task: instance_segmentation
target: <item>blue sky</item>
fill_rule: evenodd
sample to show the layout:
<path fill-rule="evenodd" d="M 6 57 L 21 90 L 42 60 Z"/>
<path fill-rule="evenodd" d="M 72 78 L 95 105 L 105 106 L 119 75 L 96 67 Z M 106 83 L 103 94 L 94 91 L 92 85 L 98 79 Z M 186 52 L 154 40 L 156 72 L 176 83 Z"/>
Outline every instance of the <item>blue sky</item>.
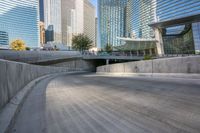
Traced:
<path fill-rule="evenodd" d="M 97 0 L 91 0 L 91 2 L 94 3 L 92 4 L 96 6 L 97 4 Z"/>
<path fill-rule="evenodd" d="M 96 17 L 97 15 L 97 0 L 90 0 L 93 5 L 96 6 Z"/>

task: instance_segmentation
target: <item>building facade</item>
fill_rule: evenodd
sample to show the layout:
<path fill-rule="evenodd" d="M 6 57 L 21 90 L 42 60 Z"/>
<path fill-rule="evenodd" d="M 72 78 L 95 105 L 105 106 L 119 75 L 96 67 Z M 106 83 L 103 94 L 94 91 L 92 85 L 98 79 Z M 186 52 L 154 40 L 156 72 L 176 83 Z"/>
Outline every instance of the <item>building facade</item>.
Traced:
<path fill-rule="evenodd" d="M 97 49 L 98 45 L 98 18 L 96 16 L 95 21 L 95 46 Z"/>
<path fill-rule="evenodd" d="M 99 42 L 100 46 L 102 49 L 106 47 L 105 46 L 109 44 L 109 45 L 116 46 L 122 45 L 122 41 L 116 37 L 124 37 L 126 33 L 125 34 L 126 21 L 125 14 L 126 12 L 127 0 L 98 0 L 98 15 L 99 33 Z"/>
<path fill-rule="evenodd" d="M 54 35 L 53 39 L 54 37 L 54 43 L 62 43 L 62 22 L 61 15 L 62 17 L 61 6 L 61 0 L 44 0 L 44 17 L 45 29 L 48 29 L 49 26 L 53 26 Z"/>
<path fill-rule="evenodd" d="M 128 27 L 126 31 L 126 36 L 132 38 L 143 38 L 148 39 L 153 37 L 154 35 L 153 29 L 149 26 L 148 25 L 153 22 L 155 21 L 155 16 L 156 16 L 155 12 L 156 6 L 156 0 L 128 0 L 127 9 L 127 13 L 125 14 L 128 14 L 126 19 L 127 21 L 127 27 Z"/>
<path fill-rule="evenodd" d="M 43 22 L 44 22 L 44 0 L 39 0 L 39 7 L 40 17 L 40 21 Z"/>
<path fill-rule="evenodd" d="M 89 37 L 91 41 L 92 40 L 93 41 L 92 45 L 95 47 L 96 46 L 95 31 L 95 23 L 96 19 L 95 18 L 96 10 L 94 6 L 94 5 L 91 4 L 90 1 L 86 0 L 84 0 L 84 31 L 83 33 Z"/>
<path fill-rule="evenodd" d="M 62 3 L 61 6 L 62 27 L 62 43 L 67 45 L 70 46 L 71 46 L 71 41 L 73 32 L 75 32 L 75 22 L 76 18 L 74 17 L 76 17 L 75 6 L 75 0 L 61 0 Z"/>
<path fill-rule="evenodd" d="M 45 24 L 46 30 L 49 26 L 49 25 L 53 26 L 54 36 L 53 43 L 61 43 L 66 45 L 69 47 L 73 46 L 72 45 L 72 38 L 74 35 L 81 34 L 86 34 L 91 40 L 95 41 L 95 9 L 93 5 L 87 0 L 44 0 L 45 14 Z"/>
<path fill-rule="evenodd" d="M 40 46 L 43 47 L 45 43 L 45 29 L 44 22 L 40 21 Z"/>
<path fill-rule="evenodd" d="M 39 20 L 39 1 L 37 0 L 22 0 L 18 1 L 8 0 L 4 0 L 0 2 L 0 27 L 1 31 L 4 31 L 8 33 L 9 39 L 9 45 L 13 40 L 17 39 L 21 39 L 25 42 L 28 47 L 39 47 L 40 43 L 40 39 Z"/>
<path fill-rule="evenodd" d="M 52 44 L 54 41 L 54 26 L 53 25 L 49 25 L 45 32 L 45 43 L 51 42 Z"/>
<path fill-rule="evenodd" d="M 8 33 L 4 31 L 0 31 L 0 47 L 5 47 L 9 45 L 9 38 Z"/>
<path fill-rule="evenodd" d="M 196 22 L 198 23 L 194 23 L 192 24 L 193 32 L 193 36 L 195 45 L 195 49 L 196 53 L 198 53 L 199 55 L 200 51 L 200 22 Z"/>
<path fill-rule="evenodd" d="M 154 37 L 154 33 L 153 29 L 147 24 L 154 22 L 155 18 L 155 12 L 156 6 L 155 1 L 157 0 L 127 0 L 127 2 L 125 10 L 125 35 L 120 37 L 119 39 L 124 42 L 124 44 L 120 46 L 116 47 L 116 49 L 127 51 L 135 55 L 144 55 L 149 54 L 151 55 L 156 53 L 156 41 Z"/>
<path fill-rule="evenodd" d="M 198 18 L 195 16 L 200 14 L 200 1 L 198 0 L 194 0 L 190 1 L 186 0 L 178 0 L 180 1 L 174 0 L 157 0 L 155 4 L 156 4 L 156 18 L 154 23 L 160 23 L 161 25 L 165 22 L 169 22 L 173 23 L 170 25 L 169 24 L 164 26 L 160 27 L 159 28 L 161 32 L 162 40 L 161 44 L 163 44 L 163 53 L 160 54 L 192 54 L 196 52 L 199 52 L 200 48 L 200 25 L 199 20 L 200 22 L 199 15 Z M 188 17 L 193 18 L 186 23 Z M 174 25 L 173 24 L 174 23 L 178 22 L 176 21 L 182 21 L 178 24 Z M 197 21 L 192 21 L 192 19 L 194 19 Z"/>

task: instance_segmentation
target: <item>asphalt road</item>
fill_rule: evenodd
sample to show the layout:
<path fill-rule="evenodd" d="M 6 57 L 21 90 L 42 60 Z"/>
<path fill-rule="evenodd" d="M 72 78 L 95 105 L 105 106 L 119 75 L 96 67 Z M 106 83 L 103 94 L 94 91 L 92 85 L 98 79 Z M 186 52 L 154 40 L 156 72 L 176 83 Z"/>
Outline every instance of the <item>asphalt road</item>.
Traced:
<path fill-rule="evenodd" d="M 46 79 L 38 83 L 27 98 L 17 118 L 14 126 L 11 132 L 18 133 L 188 133 L 200 133 L 200 84 L 199 80 L 174 79 L 154 78 L 148 78 L 136 77 L 132 78 L 126 77 L 109 77 L 90 74 L 77 74 L 75 75 L 68 75 L 62 76 L 52 79 Z"/>

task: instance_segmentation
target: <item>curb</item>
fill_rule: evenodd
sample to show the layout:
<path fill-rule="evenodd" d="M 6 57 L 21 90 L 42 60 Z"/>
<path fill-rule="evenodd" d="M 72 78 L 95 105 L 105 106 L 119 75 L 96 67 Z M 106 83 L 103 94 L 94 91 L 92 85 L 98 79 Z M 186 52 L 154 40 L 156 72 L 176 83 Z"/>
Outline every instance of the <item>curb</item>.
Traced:
<path fill-rule="evenodd" d="M 21 90 L 17 93 L 15 97 L 13 97 L 7 105 L 1 110 L 0 115 L 0 133 L 9 133 L 15 121 L 16 117 L 22 106 L 26 98 L 29 94 L 33 88 L 37 83 L 42 81 L 43 80 L 47 78 L 55 78 L 56 76 L 68 74 L 83 73 L 84 73 L 84 71 L 82 72 L 68 72 L 53 74 L 46 75 L 38 78 L 34 80 L 29 83 Z"/>
<path fill-rule="evenodd" d="M 200 79 L 200 74 L 196 74 L 182 73 L 112 73 L 100 72 L 95 73 L 98 75 L 102 75 L 115 76 L 128 77 L 126 76 L 131 77 L 138 77 L 136 76 L 143 77 L 148 77 L 163 78 L 178 78 L 182 79 L 180 78 L 185 79 Z"/>

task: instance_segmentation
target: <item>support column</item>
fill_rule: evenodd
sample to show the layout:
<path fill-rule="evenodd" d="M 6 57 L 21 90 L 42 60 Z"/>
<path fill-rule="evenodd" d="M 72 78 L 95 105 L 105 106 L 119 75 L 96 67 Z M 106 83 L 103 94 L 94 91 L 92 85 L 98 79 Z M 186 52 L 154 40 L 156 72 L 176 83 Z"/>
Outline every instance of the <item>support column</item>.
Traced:
<path fill-rule="evenodd" d="M 137 56 L 139 56 L 139 50 L 137 50 Z"/>
<path fill-rule="evenodd" d="M 150 56 L 152 56 L 152 49 L 149 49 Z"/>
<path fill-rule="evenodd" d="M 146 51 L 144 49 L 143 51 L 143 55 L 145 56 L 146 55 Z"/>
<path fill-rule="evenodd" d="M 155 37 L 157 41 L 156 44 L 157 48 L 157 52 L 158 56 L 163 56 L 164 54 L 164 47 L 163 43 L 162 34 L 159 29 L 160 28 L 154 28 L 155 33 Z"/>
<path fill-rule="evenodd" d="M 109 65 L 109 59 L 106 59 L 106 65 Z"/>

